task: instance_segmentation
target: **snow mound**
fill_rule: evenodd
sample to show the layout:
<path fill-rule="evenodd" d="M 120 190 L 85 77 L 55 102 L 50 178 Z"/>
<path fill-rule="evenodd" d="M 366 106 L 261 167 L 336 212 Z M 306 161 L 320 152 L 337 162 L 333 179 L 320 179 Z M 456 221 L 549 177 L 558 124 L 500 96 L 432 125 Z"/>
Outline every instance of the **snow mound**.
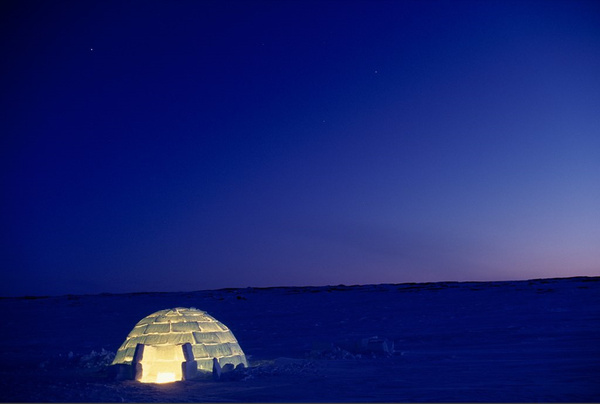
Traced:
<path fill-rule="evenodd" d="M 99 351 L 92 350 L 89 354 L 84 355 L 80 358 L 78 362 L 80 367 L 91 369 L 99 369 L 110 365 L 115 357 L 115 352 L 108 351 L 103 348 Z"/>

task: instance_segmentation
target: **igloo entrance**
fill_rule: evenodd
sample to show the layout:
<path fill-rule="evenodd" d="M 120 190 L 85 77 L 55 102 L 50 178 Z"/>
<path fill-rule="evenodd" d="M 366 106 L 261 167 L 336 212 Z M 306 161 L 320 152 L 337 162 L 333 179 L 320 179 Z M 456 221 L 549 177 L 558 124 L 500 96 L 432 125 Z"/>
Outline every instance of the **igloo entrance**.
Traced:
<path fill-rule="evenodd" d="M 140 368 L 136 375 L 136 379 L 141 382 L 148 383 L 166 383 L 175 381 L 179 381 L 183 379 L 182 370 L 182 364 L 185 360 L 183 352 L 182 346 L 144 346 L 143 355 L 140 362 Z"/>

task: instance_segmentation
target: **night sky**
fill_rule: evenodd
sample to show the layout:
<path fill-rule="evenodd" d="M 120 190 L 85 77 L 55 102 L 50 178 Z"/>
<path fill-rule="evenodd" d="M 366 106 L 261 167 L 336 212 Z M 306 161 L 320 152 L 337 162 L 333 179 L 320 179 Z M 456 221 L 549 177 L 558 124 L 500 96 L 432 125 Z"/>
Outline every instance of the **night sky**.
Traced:
<path fill-rule="evenodd" d="M 176 1 L 2 1 L 0 77 L 1 260 L 0 296 L 196 290 L 230 287 L 386 283 L 475 280 L 507 280 L 600 274 L 600 2 L 596 1 Z"/>

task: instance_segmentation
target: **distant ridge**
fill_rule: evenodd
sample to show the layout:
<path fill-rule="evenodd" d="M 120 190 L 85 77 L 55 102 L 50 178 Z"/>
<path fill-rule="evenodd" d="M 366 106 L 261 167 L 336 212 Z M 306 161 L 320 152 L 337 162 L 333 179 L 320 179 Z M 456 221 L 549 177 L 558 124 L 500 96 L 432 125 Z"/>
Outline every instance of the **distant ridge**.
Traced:
<path fill-rule="evenodd" d="M 524 280 L 482 281 L 446 281 L 424 282 L 385 283 L 377 284 L 361 284 L 348 285 L 342 284 L 334 285 L 312 286 L 308 285 L 300 286 L 279 286 L 257 287 L 224 288 L 189 291 L 167 292 L 160 291 L 146 292 L 135 292 L 115 293 L 105 292 L 92 294 L 41 295 L 30 295 L 11 297 L 0 296 L 0 300 L 8 299 L 25 300 L 36 300 L 62 297 L 69 299 L 74 299 L 86 296 L 145 296 L 189 294 L 212 292 L 227 292 L 232 293 L 244 291 L 273 291 L 280 290 L 285 291 L 293 290 L 298 291 L 303 290 L 307 292 L 314 291 L 343 291 L 354 290 L 362 288 L 384 288 L 386 287 L 420 289 L 424 290 L 436 288 L 446 288 L 451 286 L 458 287 L 461 285 L 470 285 L 474 284 L 483 285 L 499 285 L 522 284 L 527 283 L 531 285 L 567 281 L 592 282 L 600 282 L 600 276 L 575 276 L 571 277 L 536 278 Z"/>

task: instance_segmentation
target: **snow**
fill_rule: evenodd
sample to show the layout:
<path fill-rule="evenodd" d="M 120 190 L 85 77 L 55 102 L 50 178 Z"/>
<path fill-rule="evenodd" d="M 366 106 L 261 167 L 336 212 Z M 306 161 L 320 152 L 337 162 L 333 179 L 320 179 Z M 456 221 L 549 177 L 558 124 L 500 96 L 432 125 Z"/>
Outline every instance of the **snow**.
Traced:
<path fill-rule="evenodd" d="M 0 336 L 0 388 L 2 401 L 69 402 L 215 402 L 230 401 L 261 402 L 358 402 L 363 401 L 414 402 L 532 402 L 599 402 L 600 396 L 600 277 L 503 282 L 447 282 L 420 284 L 233 289 L 175 293 L 110 294 L 35 298 L 0 298 L 3 327 Z M 192 306 L 208 312 L 231 329 L 250 361 L 250 369 L 231 371 L 232 376 L 215 381 L 211 378 L 158 385 L 115 380 L 107 365 L 135 323 L 152 312 L 167 308 Z"/>

